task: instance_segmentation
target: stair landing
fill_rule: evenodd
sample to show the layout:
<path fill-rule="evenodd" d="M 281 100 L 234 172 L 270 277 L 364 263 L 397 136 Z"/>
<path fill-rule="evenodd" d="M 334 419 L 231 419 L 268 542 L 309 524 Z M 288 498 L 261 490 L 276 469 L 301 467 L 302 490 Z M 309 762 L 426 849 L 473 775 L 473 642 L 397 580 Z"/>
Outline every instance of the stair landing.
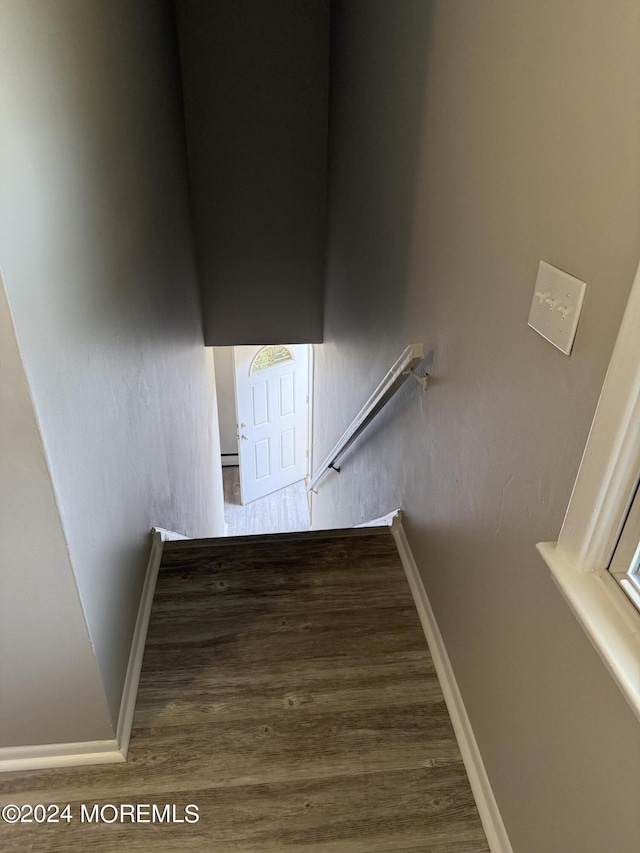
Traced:
<path fill-rule="evenodd" d="M 188 825 L 80 825 L 33 828 L 33 847 L 11 847 L 19 838 L 13 831 L 8 850 L 44 851 L 208 851 L 222 853 L 483 853 L 488 849 L 448 714 L 393 538 L 384 527 L 354 531 L 167 543 L 156 589 L 127 764 L 22 774 L 16 784 L 25 791 L 47 786 L 47 801 L 197 804 L 199 823 Z"/>

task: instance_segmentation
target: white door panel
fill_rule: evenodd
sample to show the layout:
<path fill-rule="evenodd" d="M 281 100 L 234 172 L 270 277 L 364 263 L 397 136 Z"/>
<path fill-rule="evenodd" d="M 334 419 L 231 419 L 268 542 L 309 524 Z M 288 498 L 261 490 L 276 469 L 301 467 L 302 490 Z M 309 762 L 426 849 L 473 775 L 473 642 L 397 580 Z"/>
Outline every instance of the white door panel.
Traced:
<path fill-rule="evenodd" d="M 283 345 L 276 347 L 234 346 L 234 360 L 238 424 L 241 503 L 245 504 L 299 481 L 307 475 L 309 351 L 308 345 Z"/>
<path fill-rule="evenodd" d="M 280 439 L 280 467 L 282 471 L 295 465 L 295 433 L 293 429 L 289 429 L 281 434 Z"/>
<path fill-rule="evenodd" d="M 294 385 L 295 379 L 294 374 L 290 373 L 280 377 L 279 384 L 279 405 L 279 413 L 281 417 L 295 413 L 294 390 Z"/>
<path fill-rule="evenodd" d="M 268 386 L 267 382 L 256 382 L 251 388 L 251 413 L 252 411 L 251 423 L 254 428 L 258 427 L 269 424 L 268 391 Z"/>
<path fill-rule="evenodd" d="M 270 456 L 269 439 L 265 438 L 256 442 L 253 447 L 254 466 L 253 476 L 256 481 L 269 477 L 271 472 L 270 467 Z"/>

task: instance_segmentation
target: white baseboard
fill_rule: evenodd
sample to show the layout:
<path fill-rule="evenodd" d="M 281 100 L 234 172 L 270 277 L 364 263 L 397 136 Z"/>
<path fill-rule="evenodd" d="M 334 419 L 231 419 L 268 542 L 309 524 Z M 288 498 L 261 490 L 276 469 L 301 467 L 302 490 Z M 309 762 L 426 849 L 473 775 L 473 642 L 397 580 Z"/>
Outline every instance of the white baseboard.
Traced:
<path fill-rule="evenodd" d="M 445 645 L 402 525 L 401 513 L 397 513 L 391 525 L 391 532 L 396 542 L 398 550 L 418 612 L 450 716 L 491 853 L 512 853 L 512 849 L 482 758 L 455 676 Z"/>
<path fill-rule="evenodd" d="M 221 457 L 221 463 L 222 467 L 239 467 L 239 454 L 223 454 Z"/>
<path fill-rule="evenodd" d="M 121 702 L 116 735 L 113 739 L 98 741 L 6 747 L 0 748 L 0 772 L 123 762 L 126 760 L 134 714 L 140 675 L 152 602 L 163 551 L 164 533 L 171 533 L 154 528 L 152 532 L 152 545 L 136 621 Z M 174 533 L 173 538 L 186 538 Z"/>
<path fill-rule="evenodd" d="M 152 534 L 157 533 L 159 534 L 162 542 L 169 541 L 186 540 L 190 538 L 185 535 L 159 527 L 153 527 L 152 530 Z"/>
<path fill-rule="evenodd" d="M 0 772 L 10 772 L 26 770 L 108 763 L 114 763 L 126 761 L 115 738 L 110 740 L 86 742 L 9 747 L 0 748 Z"/>
<path fill-rule="evenodd" d="M 401 510 L 398 508 L 384 515 L 369 521 L 354 525 L 355 528 L 378 527 L 382 526 L 387 527 L 391 527 L 395 519 L 401 516 Z"/>
<path fill-rule="evenodd" d="M 164 541 L 171 539 L 187 539 L 179 534 L 165 535 L 172 533 L 159 528 L 152 528 L 152 545 L 136 620 L 117 725 L 116 738 L 124 761 L 127 756 L 134 714 L 152 604 L 163 551 Z"/>

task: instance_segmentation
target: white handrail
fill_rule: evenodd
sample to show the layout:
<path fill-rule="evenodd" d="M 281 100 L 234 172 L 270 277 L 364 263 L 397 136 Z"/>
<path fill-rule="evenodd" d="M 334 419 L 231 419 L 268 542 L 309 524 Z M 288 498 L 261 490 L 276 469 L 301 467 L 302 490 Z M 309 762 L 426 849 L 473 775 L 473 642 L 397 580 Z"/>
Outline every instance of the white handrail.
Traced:
<path fill-rule="evenodd" d="M 349 447 L 408 378 L 413 375 L 425 388 L 427 376 L 419 376 L 413 372 L 415 368 L 424 358 L 423 344 L 409 344 L 369 398 L 309 482 L 307 491 L 312 490 L 330 469 L 339 471 L 336 464 Z"/>

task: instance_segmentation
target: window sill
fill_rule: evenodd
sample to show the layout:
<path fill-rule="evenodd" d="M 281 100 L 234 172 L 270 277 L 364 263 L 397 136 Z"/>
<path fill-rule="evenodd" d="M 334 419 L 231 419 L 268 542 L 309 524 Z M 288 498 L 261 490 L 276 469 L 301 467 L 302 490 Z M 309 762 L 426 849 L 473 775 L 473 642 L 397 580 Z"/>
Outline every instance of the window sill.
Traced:
<path fill-rule="evenodd" d="M 581 572 L 568 563 L 559 553 L 555 543 L 538 543 L 537 549 L 550 570 L 552 577 L 636 715 L 640 720 L 640 616 L 609 572 Z"/>

